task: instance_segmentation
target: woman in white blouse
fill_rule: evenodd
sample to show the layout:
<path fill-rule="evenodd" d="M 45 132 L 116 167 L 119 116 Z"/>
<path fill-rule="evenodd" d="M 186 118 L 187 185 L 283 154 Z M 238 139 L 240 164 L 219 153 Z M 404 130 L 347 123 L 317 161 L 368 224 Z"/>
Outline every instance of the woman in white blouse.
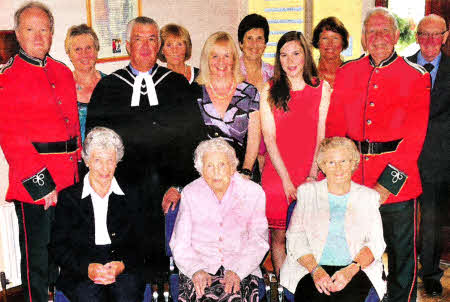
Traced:
<path fill-rule="evenodd" d="M 327 177 L 323 181 L 303 183 L 297 190 L 297 203 L 286 234 L 287 258 L 281 270 L 281 284 L 295 294 L 295 301 L 364 301 L 373 286 L 379 297 L 383 297 L 387 287 L 382 279 L 383 269 L 381 258 L 385 248 L 381 218 L 379 211 L 379 194 L 375 191 L 350 181 L 352 174 L 359 164 L 360 156 L 355 144 L 349 139 L 341 137 L 325 138 L 320 145 L 316 162 Z"/>

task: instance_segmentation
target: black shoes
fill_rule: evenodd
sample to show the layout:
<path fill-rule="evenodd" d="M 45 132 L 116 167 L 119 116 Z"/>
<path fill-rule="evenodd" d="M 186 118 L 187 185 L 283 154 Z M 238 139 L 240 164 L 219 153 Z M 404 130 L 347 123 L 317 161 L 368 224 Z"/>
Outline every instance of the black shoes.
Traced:
<path fill-rule="evenodd" d="M 443 291 L 443 288 L 440 282 L 440 281 L 433 279 L 425 279 L 423 281 L 426 294 L 432 297 L 441 296 Z"/>

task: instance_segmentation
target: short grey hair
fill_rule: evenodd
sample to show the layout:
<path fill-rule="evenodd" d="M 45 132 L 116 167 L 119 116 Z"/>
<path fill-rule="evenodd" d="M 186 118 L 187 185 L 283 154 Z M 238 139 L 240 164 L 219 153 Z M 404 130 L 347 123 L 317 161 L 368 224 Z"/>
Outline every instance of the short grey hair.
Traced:
<path fill-rule="evenodd" d="M 100 50 L 100 43 L 97 35 L 93 29 L 87 25 L 85 24 L 79 24 L 81 25 L 76 25 L 72 26 L 68 29 L 65 41 L 65 50 L 68 55 L 70 54 L 70 50 L 71 44 L 73 38 L 84 34 L 90 35 L 93 38 L 94 46 L 97 52 Z"/>
<path fill-rule="evenodd" d="M 425 22 L 434 21 L 440 23 L 443 28 L 444 31 L 448 31 L 447 30 L 446 22 L 444 18 L 438 15 L 434 14 L 429 14 L 420 20 L 417 26 L 417 32 L 419 32 L 423 23 Z"/>
<path fill-rule="evenodd" d="M 22 14 L 25 10 L 33 8 L 37 8 L 43 11 L 47 16 L 48 17 L 52 34 L 54 31 L 54 19 L 53 15 L 48 7 L 44 4 L 40 2 L 34 1 L 29 1 L 24 4 L 15 12 L 14 17 L 14 29 L 17 30 L 20 24 L 20 18 Z"/>
<path fill-rule="evenodd" d="M 159 31 L 159 27 L 156 21 L 151 18 L 143 16 L 139 16 L 131 20 L 127 25 L 127 30 L 126 35 L 127 33 L 127 41 L 130 42 L 131 37 L 131 33 L 133 28 L 136 23 L 143 24 L 154 25 L 156 28 L 158 33 Z"/>
<path fill-rule="evenodd" d="M 331 138 L 326 138 L 322 140 L 319 146 L 317 157 L 316 161 L 319 167 L 322 167 L 325 161 L 325 152 L 339 148 L 345 149 L 350 155 L 351 159 L 355 164 L 353 168 L 353 172 L 358 167 L 360 160 L 360 154 L 355 144 L 351 139 L 344 137 L 329 137 Z"/>
<path fill-rule="evenodd" d="M 222 152 L 226 154 L 230 164 L 236 170 L 239 163 L 239 161 L 236 156 L 236 153 L 233 147 L 228 144 L 223 138 L 219 137 L 208 140 L 203 141 L 199 144 L 194 153 L 194 166 L 201 176 L 202 175 L 203 169 L 203 158 L 206 152 Z"/>
<path fill-rule="evenodd" d="M 386 17 L 390 20 L 392 27 L 394 31 L 398 31 L 399 29 L 397 21 L 393 14 L 387 9 L 383 7 L 377 7 L 370 9 L 367 13 L 364 19 L 363 24 L 362 32 L 364 35 L 366 28 L 367 24 L 370 18 L 374 15 L 382 15 Z"/>
<path fill-rule="evenodd" d="M 120 136 L 116 132 L 111 129 L 104 127 L 95 127 L 88 133 L 85 139 L 83 144 L 82 157 L 86 163 L 88 162 L 91 151 L 98 148 L 106 150 L 107 149 L 114 148 L 116 152 L 116 161 L 117 163 L 123 158 L 124 154 L 124 147 L 123 142 Z"/>

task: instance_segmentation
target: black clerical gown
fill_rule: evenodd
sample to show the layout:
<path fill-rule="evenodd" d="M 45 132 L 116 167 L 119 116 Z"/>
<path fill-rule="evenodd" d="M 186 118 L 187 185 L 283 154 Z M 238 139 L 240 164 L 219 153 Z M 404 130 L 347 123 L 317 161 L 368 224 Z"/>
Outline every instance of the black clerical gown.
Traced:
<path fill-rule="evenodd" d="M 206 137 L 203 131 L 203 122 L 197 105 L 192 95 L 189 84 L 184 77 L 161 66 L 155 65 L 152 69 L 152 76 L 158 100 L 158 105 L 150 106 L 147 94 L 146 83 L 142 83 L 140 101 L 139 106 L 132 107 L 131 102 L 135 77 L 129 65 L 101 79 L 93 92 L 89 106 L 86 128 L 87 132 L 95 126 L 103 126 L 113 129 L 122 137 L 125 147 L 125 154 L 123 160 L 118 165 L 116 172 L 116 177 L 120 183 L 136 184 L 139 190 L 139 201 L 143 214 L 142 235 L 148 267 L 153 274 L 168 270 L 168 259 L 164 255 L 164 218 L 161 208 L 163 194 L 172 185 L 184 185 L 199 177 L 193 166 L 193 152 L 200 141 Z"/>

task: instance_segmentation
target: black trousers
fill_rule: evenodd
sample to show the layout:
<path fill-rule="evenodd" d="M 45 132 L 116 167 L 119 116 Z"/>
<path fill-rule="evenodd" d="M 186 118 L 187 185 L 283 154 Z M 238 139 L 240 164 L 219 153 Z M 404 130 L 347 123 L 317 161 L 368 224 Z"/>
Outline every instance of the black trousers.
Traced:
<path fill-rule="evenodd" d="M 19 232 L 19 238 L 21 257 L 21 277 L 25 300 L 27 302 L 47 302 L 49 287 L 54 285 L 57 277 L 58 271 L 57 265 L 50 259 L 47 246 L 50 240 L 51 225 L 54 218 L 54 206 L 45 211 L 43 205 L 37 205 L 15 201 L 15 208 L 18 220 Z"/>
<path fill-rule="evenodd" d="M 136 270 L 132 270 L 125 268 L 124 272 L 117 276 L 114 283 L 107 285 L 96 284 L 88 278 L 86 271 L 86 277 L 82 279 L 73 279 L 63 280 L 65 276 L 62 271 L 57 285 L 69 299 L 72 302 L 107 302 L 111 301 L 120 302 L 140 302 L 142 301 L 145 288 L 145 283 L 142 277 L 142 273 Z M 92 262 L 105 264 L 111 261 L 109 258 L 111 246 L 109 245 L 97 245 L 95 248 L 95 260 Z M 67 287 L 60 288 L 58 284 L 65 284 Z"/>
<path fill-rule="evenodd" d="M 96 284 L 89 279 L 78 282 L 76 286 L 72 292 L 65 293 L 71 302 L 107 302 L 111 301 L 120 302 L 140 302 L 142 301 L 145 288 L 145 284 L 139 274 L 129 273 L 124 272 L 116 277 L 116 282 L 109 285 L 102 285 Z"/>
<path fill-rule="evenodd" d="M 417 293 L 417 278 L 416 274 L 417 266 L 415 246 L 416 214 L 416 200 L 410 200 L 405 202 L 383 205 L 380 208 L 383 226 L 384 237 L 387 247 L 386 249 L 388 256 L 387 297 L 389 302 L 399 302 L 416 301 Z"/>
<path fill-rule="evenodd" d="M 349 302 L 347 301 L 356 302 L 364 302 L 367 297 L 372 285 L 366 274 L 363 271 L 359 271 L 352 279 L 345 288 L 338 292 L 332 292 L 329 296 L 324 293 L 319 293 L 310 274 L 305 275 L 299 282 L 296 288 L 295 295 L 295 302 Z M 342 266 L 321 266 L 328 273 L 330 277 L 337 271 L 344 267 Z"/>
<path fill-rule="evenodd" d="M 443 270 L 439 269 L 440 258 L 442 250 L 442 246 L 441 229 L 447 217 L 448 201 L 448 183 L 442 182 L 433 183 L 423 182 L 422 184 L 423 192 L 419 199 L 421 214 L 420 232 L 421 236 L 420 261 L 422 265 L 419 275 L 422 279 L 434 279 L 439 281 L 443 274 Z"/>

